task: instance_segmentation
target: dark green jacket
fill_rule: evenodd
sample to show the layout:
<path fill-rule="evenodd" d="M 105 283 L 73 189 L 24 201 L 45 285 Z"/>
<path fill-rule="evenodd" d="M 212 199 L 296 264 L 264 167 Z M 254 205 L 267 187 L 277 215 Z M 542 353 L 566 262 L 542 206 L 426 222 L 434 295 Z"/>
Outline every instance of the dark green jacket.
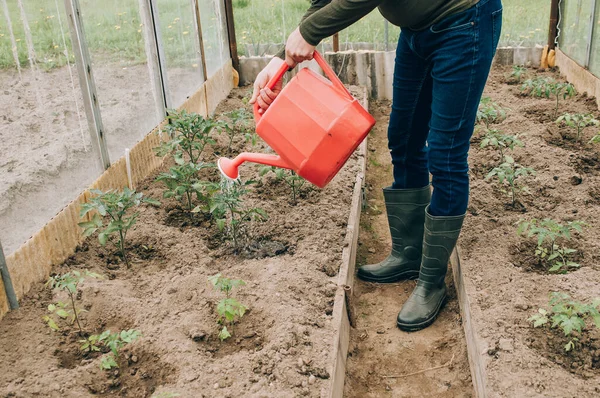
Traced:
<path fill-rule="evenodd" d="M 480 0 L 311 0 L 311 6 L 303 17 L 299 26 L 300 32 L 305 40 L 310 44 L 316 46 L 322 40 L 351 25 L 378 7 L 381 14 L 391 23 L 400 27 L 404 27 L 416 30 L 421 30 L 439 21 L 445 17 L 465 10 L 476 4 Z M 278 56 L 283 57 L 284 52 L 280 52 Z"/>

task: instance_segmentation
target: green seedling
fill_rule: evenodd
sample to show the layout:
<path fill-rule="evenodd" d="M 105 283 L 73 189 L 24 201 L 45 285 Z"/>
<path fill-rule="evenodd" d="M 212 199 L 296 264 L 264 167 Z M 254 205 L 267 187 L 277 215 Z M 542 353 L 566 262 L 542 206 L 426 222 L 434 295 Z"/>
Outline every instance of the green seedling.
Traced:
<path fill-rule="evenodd" d="M 560 98 L 565 99 L 568 97 L 573 97 L 576 93 L 575 87 L 570 83 L 558 82 L 551 78 L 536 77 L 538 78 L 525 80 L 520 89 L 528 95 L 536 97 L 556 98 L 556 104 L 553 119 L 556 119 L 558 115 L 559 103 Z"/>
<path fill-rule="evenodd" d="M 600 134 L 595 135 L 592 139 L 590 139 L 589 143 L 600 143 Z"/>
<path fill-rule="evenodd" d="M 504 158 L 505 156 L 504 151 L 507 149 L 514 150 L 515 147 L 524 147 L 523 143 L 520 141 L 516 135 L 509 135 L 503 134 L 500 130 L 492 129 L 488 129 L 481 142 L 480 147 L 483 148 L 490 147 L 496 149 L 500 154 L 500 163 L 504 162 Z"/>
<path fill-rule="evenodd" d="M 522 79 L 526 74 L 528 69 L 524 67 L 519 65 L 513 65 L 512 70 L 512 71 L 509 75 L 509 79 L 510 77 L 511 81 L 517 84 L 520 84 Z"/>
<path fill-rule="evenodd" d="M 234 288 L 245 285 L 244 280 L 235 280 L 224 277 L 219 273 L 208 278 L 215 290 L 219 291 L 226 296 L 218 302 L 216 309 L 218 316 L 217 322 L 222 327 L 219 333 L 219 339 L 223 341 L 232 336 L 227 327 L 228 325 L 233 331 L 233 326 L 236 320 L 242 319 L 248 308 L 231 296 L 231 293 Z"/>
<path fill-rule="evenodd" d="M 258 219 L 263 220 L 267 218 L 265 211 L 259 208 L 245 208 L 243 201 L 243 197 L 247 192 L 246 187 L 254 182 L 252 181 L 242 182 L 238 180 L 221 185 L 221 191 L 215 194 L 211 203 L 210 212 L 216 221 L 219 231 L 225 233 L 226 238 L 232 240 L 235 251 L 239 253 L 242 238 L 247 235 L 247 224 Z"/>
<path fill-rule="evenodd" d="M 593 114 L 575 114 L 565 113 L 556 120 L 557 125 L 565 125 L 572 128 L 576 130 L 575 142 L 579 142 L 584 129 L 587 127 L 596 126 L 600 126 L 600 121 L 594 118 Z"/>
<path fill-rule="evenodd" d="M 66 293 L 69 299 L 69 303 L 59 302 L 48 305 L 49 315 L 44 316 L 43 318 L 50 328 L 56 331 L 60 329 L 53 315 L 55 315 L 60 319 L 68 321 L 71 324 L 77 324 L 79 336 L 83 334 L 83 329 L 78 315 L 85 310 L 76 306 L 76 298 L 79 294 L 78 287 L 86 278 L 102 278 L 101 275 L 87 271 L 72 271 L 61 275 L 51 276 L 45 284 L 53 290 L 57 290 Z"/>
<path fill-rule="evenodd" d="M 477 111 L 476 117 L 477 123 L 484 123 L 487 129 L 489 130 L 491 124 L 499 123 L 506 119 L 506 112 L 500 105 L 495 102 L 489 97 L 482 97 Z"/>
<path fill-rule="evenodd" d="M 86 351 L 90 353 L 103 351 L 105 349 L 110 352 L 101 358 L 100 368 L 103 370 L 109 370 L 114 368 L 118 368 L 119 352 L 125 345 L 131 343 L 136 340 L 141 336 L 141 332 L 134 329 L 130 329 L 114 333 L 108 330 L 99 335 L 91 335 L 86 339 L 80 340 L 81 345 L 80 350 L 85 352 Z"/>
<path fill-rule="evenodd" d="M 298 175 L 292 170 L 288 170 L 280 168 L 268 166 L 260 167 L 259 174 L 261 176 L 263 176 L 269 172 L 273 172 L 277 181 L 283 182 L 291 189 L 292 199 L 292 204 L 295 205 L 297 204 L 297 198 L 298 194 L 305 184 L 306 180 Z"/>
<path fill-rule="evenodd" d="M 492 177 L 496 177 L 502 186 L 507 185 L 509 189 L 501 188 L 501 191 L 506 194 L 511 198 L 511 206 L 514 207 L 518 200 L 518 196 L 523 192 L 528 192 L 528 188 L 519 182 L 519 178 L 535 174 L 535 171 L 531 168 L 524 167 L 515 162 L 511 156 L 506 155 L 503 163 L 489 172 L 485 179 L 489 181 Z"/>
<path fill-rule="evenodd" d="M 228 124 L 224 124 L 224 128 L 229 140 L 228 151 L 230 151 L 234 139 L 238 132 L 242 134 L 246 143 L 251 143 L 252 146 L 255 146 L 257 141 L 257 136 L 249 126 L 249 123 L 252 119 L 252 114 L 244 108 L 240 108 L 226 113 L 225 116 L 232 122 L 231 126 Z"/>
<path fill-rule="evenodd" d="M 215 168 L 215 164 L 203 163 L 198 164 L 190 163 L 178 164 L 170 168 L 168 172 L 159 174 L 156 180 L 161 181 L 167 186 L 167 190 L 163 194 L 164 199 L 173 197 L 182 202 L 191 217 L 197 212 L 204 210 L 208 210 L 212 195 L 218 190 L 218 184 L 199 180 L 198 175 L 199 171 L 208 168 Z M 200 204 L 195 206 L 194 195 Z"/>
<path fill-rule="evenodd" d="M 590 304 L 586 304 L 572 300 L 569 295 L 561 292 L 552 292 L 548 304 L 549 309 L 540 308 L 537 313 L 530 317 L 528 321 L 533 323 L 534 328 L 541 327 L 560 328 L 569 339 L 567 343 L 564 347 L 565 351 L 569 352 L 576 348 L 576 344 L 579 340 L 578 336 L 580 337 L 588 327 L 600 329 L 600 298 L 594 299 Z"/>
<path fill-rule="evenodd" d="M 542 260 L 550 262 L 551 266 L 548 272 L 566 272 L 571 268 L 577 268 L 581 266 L 578 263 L 568 260 L 568 256 L 577 251 L 564 245 L 558 245 L 558 240 L 570 241 L 572 237 L 573 232 L 582 232 L 583 227 L 587 225 L 584 222 L 578 221 L 569 222 L 564 225 L 552 219 L 547 218 L 540 221 L 535 219 L 520 221 L 517 230 L 517 234 L 521 236 L 532 237 L 537 237 L 537 246 L 535 254 Z"/>
<path fill-rule="evenodd" d="M 128 269 L 130 265 L 127 256 L 125 244 L 127 232 L 137 221 L 139 213 L 130 211 L 144 203 L 159 206 L 159 202 L 150 198 L 144 198 L 142 193 L 125 187 L 122 191 L 110 191 L 104 192 L 94 189 L 89 192 L 95 195 L 89 199 L 89 203 L 81 204 L 80 217 L 83 217 L 93 210 L 94 214 L 91 221 L 82 222 L 77 224 L 84 229 L 83 236 L 89 236 L 99 230 L 98 238 L 101 245 L 104 247 L 113 234 L 119 235 L 115 244 L 120 252 L 122 257 Z M 107 218 L 108 223 L 104 224 Z"/>
<path fill-rule="evenodd" d="M 215 145 L 216 141 L 212 137 L 213 130 L 223 129 L 223 124 L 210 118 L 206 119 L 200 115 L 195 113 L 189 113 L 185 110 L 177 111 L 170 110 L 169 116 L 170 123 L 165 126 L 164 130 L 168 135 L 169 139 L 154 149 L 157 155 L 162 157 L 172 153 L 174 158 L 178 164 L 183 164 L 185 155 L 191 163 L 197 164 L 200 158 L 202 153 L 207 145 Z"/>

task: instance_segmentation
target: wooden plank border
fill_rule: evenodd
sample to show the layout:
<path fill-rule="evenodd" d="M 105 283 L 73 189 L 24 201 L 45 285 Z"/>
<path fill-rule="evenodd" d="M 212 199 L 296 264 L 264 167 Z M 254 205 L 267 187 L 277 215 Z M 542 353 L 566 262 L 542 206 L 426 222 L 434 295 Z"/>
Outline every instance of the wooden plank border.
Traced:
<path fill-rule="evenodd" d="M 481 398 L 487 397 L 487 389 L 486 391 L 487 380 L 486 365 L 482 356 L 482 349 L 483 345 L 473 325 L 469 295 L 472 287 L 468 286 L 463 276 L 460 262 L 459 251 L 458 247 L 452 252 L 450 260 L 459 303 L 466 343 L 468 359 L 472 378 L 472 381 L 476 397 Z"/>
<path fill-rule="evenodd" d="M 18 300 L 25 295 L 33 284 L 47 279 L 53 266 L 60 264 L 75 252 L 76 246 L 83 241 L 80 226 L 79 209 L 81 204 L 86 202 L 89 196 L 89 189 L 120 189 L 128 184 L 125 161 L 123 157 L 114 163 L 89 187 L 66 206 L 43 227 L 13 253 L 6 257 L 6 261 Z M 232 60 L 228 60 L 224 66 L 201 86 L 180 108 L 206 116 L 213 112 L 220 101 L 226 98 L 233 87 Z M 155 155 L 152 149 L 158 145 L 161 139 L 159 133 L 165 120 L 131 149 L 130 154 L 132 166 L 132 178 L 134 186 L 140 182 L 163 164 L 163 160 Z M 5 315 L 9 308 L 7 299 L 0 279 L 0 320 Z"/>
<path fill-rule="evenodd" d="M 346 364 L 350 334 L 352 307 L 352 299 L 356 258 L 364 182 L 366 170 L 367 138 L 359 145 L 358 154 L 359 171 L 356 176 L 347 226 L 342 255 L 342 261 L 338 275 L 338 284 L 334 300 L 333 317 L 333 325 L 335 334 L 331 352 L 329 369 L 331 376 L 330 383 L 322 396 L 329 398 L 341 398 L 343 394 L 346 371 Z M 361 101 L 364 107 L 368 109 L 367 90 L 364 86 Z"/>

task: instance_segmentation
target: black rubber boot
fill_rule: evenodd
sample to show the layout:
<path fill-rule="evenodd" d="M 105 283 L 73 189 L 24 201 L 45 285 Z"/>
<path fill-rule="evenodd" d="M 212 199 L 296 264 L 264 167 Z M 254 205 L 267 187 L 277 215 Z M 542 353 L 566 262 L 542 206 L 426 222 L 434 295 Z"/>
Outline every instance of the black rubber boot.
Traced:
<path fill-rule="evenodd" d="M 408 332 L 420 330 L 432 324 L 439 312 L 446 297 L 446 290 L 445 279 L 449 259 L 459 237 L 465 215 L 444 217 L 431 216 L 426 208 L 422 262 L 418 282 L 410 297 L 403 306 L 397 318 L 397 324 L 400 329 Z"/>
<path fill-rule="evenodd" d="M 416 279 L 419 275 L 421 260 L 425 213 L 425 208 L 429 205 L 431 195 L 429 185 L 423 188 L 413 189 L 397 189 L 387 188 L 383 189 L 390 232 L 392 240 L 392 253 L 380 263 L 367 265 L 358 268 L 357 276 L 364 281 L 383 283 L 390 283 L 408 279 Z"/>

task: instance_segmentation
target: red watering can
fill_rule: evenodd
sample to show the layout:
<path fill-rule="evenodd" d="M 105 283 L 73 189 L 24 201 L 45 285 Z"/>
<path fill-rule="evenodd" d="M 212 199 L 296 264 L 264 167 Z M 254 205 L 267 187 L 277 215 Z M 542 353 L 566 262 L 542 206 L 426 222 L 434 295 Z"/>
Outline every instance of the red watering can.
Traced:
<path fill-rule="evenodd" d="M 330 80 L 308 69 L 302 69 L 283 89 L 263 115 L 258 114 L 258 104 L 254 104 L 254 114 L 256 122 L 256 132 L 278 155 L 251 153 L 241 153 L 234 159 L 220 158 L 218 164 L 220 171 L 228 178 L 235 179 L 239 178 L 238 167 L 245 161 L 294 170 L 297 174 L 320 188 L 326 186 L 342 167 L 375 124 L 375 120 L 348 91 L 319 53 L 315 51 L 314 58 Z M 266 85 L 272 89 L 290 67 L 284 62 L 274 77 Z"/>

